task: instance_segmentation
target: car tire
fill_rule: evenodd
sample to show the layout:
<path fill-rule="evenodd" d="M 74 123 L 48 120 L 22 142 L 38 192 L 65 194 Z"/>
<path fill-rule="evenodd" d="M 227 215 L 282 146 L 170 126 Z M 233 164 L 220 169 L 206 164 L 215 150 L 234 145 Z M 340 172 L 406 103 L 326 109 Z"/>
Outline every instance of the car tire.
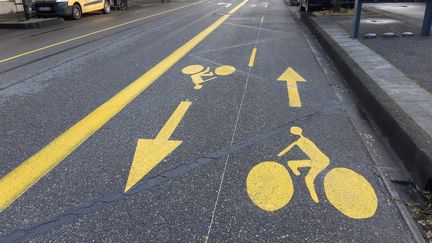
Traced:
<path fill-rule="evenodd" d="M 111 5 L 109 0 L 105 0 L 104 3 L 103 13 L 105 14 L 109 14 L 111 11 Z"/>
<path fill-rule="evenodd" d="M 296 6 L 297 5 L 297 1 L 295 0 L 290 0 L 290 6 Z"/>
<path fill-rule="evenodd" d="M 82 16 L 82 12 L 81 8 L 78 4 L 74 4 L 72 7 L 72 12 L 71 19 L 76 20 L 80 19 Z"/>

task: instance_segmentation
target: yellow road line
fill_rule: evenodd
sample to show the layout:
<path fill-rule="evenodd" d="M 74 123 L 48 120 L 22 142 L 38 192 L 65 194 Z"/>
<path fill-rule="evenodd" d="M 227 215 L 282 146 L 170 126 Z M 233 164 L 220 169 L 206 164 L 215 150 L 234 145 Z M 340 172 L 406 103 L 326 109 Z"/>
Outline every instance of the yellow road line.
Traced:
<path fill-rule="evenodd" d="M 256 54 L 257 48 L 253 48 L 251 54 L 249 62 L 248 67 L 253 67 L 254 65 Z"/>
<path fill-rule="evenodd" d="M 264 16 L 262 16 L 261 19 L 261 25 L 264 21 Z"/>
<path fill-rule="evenodd" d="M 45 50 L 50 48 L 64 44 L 87 37 L 100 33 L 110 30 L 114 29 L 130 24 L 150 18 L 171 12 L 185 8 L 190 6 L 199 4 L 204 2 L 208 0 L 204 0 L 198 2 L 179 7 L 158 13 L 140 18 L 120 24 L 109 27 L 102 29 L 89 33 L 76 37 L 65 40 L 55 43 L 39 48 L 23 53 L 7 58 L 0 60 L 0 63 L 6 62 L 11 60 L 31 54 Z"/>
<path fill-rule="evenodd" d="M 125 107 L 190 51 L 221 25 L 234 13 L 245 4 L 249 0 L 244 1 L 217 20 L 197 35 L 184 44 L 129 85 L 67 130 L 39 151 L 23 162 L 17 167 L 0 179 L 0 213 L 35 183 L 56 166 L 65 158 Z"/>
<path fill-rule="evenodd" d="M 186 112 L 192 103 L 187 101 L 184 101 L 180 103 L 180 104 L 169 119 L 164 126 L 160 131 L 156 137 L 155 139 L 162 140 L 169 140 L 174 131 L 180 123 L 186 113 Z"/>

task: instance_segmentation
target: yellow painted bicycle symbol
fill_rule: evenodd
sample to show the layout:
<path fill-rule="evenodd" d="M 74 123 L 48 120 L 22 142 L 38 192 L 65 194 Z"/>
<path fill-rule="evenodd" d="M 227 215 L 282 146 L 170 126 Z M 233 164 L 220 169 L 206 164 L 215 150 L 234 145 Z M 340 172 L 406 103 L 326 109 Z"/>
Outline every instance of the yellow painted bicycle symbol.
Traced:
<path fill-rule="evenodd" d="M 348 217 L 355 219 L 363 219 L 372 217 L 376 212 L 378 205 L 378 200 L 375 191 L 369 182 L 361 175 L 347 168 L 334 168 L 325 175 L 324 182 L 324 191 L 329 201 L 335 208 Z M 278 162 L 266 161 L 259 164 L 253 167 L 247 176 L 246 185 L 247 192 L 252 201 L 260 208 L 267 211 L 274 211 L 282 208 L 288 204 L 294 192 L 294 186 L 289 172 L 287 168 Z M 299 168 L 310 168 L 305 178 L 305 182 L 311 197 L 315 203 L 319 203 L 319 199 L 315 189 L 315 178 L 329 165 L 330 161 L 328 157 L 310 140 L 303 136 L 301 128 L 295 126 L 290 129 L 291 134 L 299 136 L 299 138 L 278 154 L 279 158 L 296 146 L 304 152 L 309 158 L 309 160 L 291 160 L 287 162 L 288 166 L 296 176 L 300 175 Z"/>
<path fill-rule="evenodd" d="M 208 66 L 205 70 L 202 65 L 191 65 L 182 69 L 182 73 L 189 75 L 191 75 L 192 82 L 195 84 L 194 89 L 200 89 L 204 86 L 202 84 L 211 80 L 215 79 L 219 76 L 224 76 L 229 75 L 235 72 L 235 67 L 226 65 L 222 66 L 219 67 L 214 70 L 214 74 Z M 205 80 L 204 79 L 203 77 L 211 77 Z"/>

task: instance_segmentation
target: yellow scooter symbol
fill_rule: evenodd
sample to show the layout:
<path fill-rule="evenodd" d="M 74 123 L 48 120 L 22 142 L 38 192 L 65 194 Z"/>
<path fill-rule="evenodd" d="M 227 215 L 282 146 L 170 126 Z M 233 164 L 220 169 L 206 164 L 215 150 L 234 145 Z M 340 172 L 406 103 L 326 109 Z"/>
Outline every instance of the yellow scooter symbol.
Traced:
<path fill-rule="evenodd" d="M 235 67 L 226 65 L 222 66 L 219 67 L 215 69 L 214 74 L 208 66 L 205 70 L 202 65 L 191 65 L 182 69 L 182 73 L 189 75 L 191 75 L 192 82 L 195 84 L 194 89 L 200 90 L 203 86 L 202 84 L 211 80 L 215 79 L 219 76 L 224 76 L 229 75 L 235 72 Z M 211 77 L 205 80 L 204 79 L 203 77 Z"/>

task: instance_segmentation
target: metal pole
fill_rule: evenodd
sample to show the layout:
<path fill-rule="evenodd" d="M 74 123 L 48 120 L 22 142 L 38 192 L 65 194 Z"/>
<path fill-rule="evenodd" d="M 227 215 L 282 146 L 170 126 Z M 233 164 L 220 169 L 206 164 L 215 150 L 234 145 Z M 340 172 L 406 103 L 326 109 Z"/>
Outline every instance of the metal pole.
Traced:
<path fill-rule="evenodd" d="M 30 0 L 22 0 L 23 9 L 24 11 L 24 15 L 26 19 L 26 20 L 30 20 L 31 19 L 32 9 L 32 1 Z"/>
<path fill-rule="evenodd" d="M 362 0 L 355 0 L 355 7 L 354 12 L 355 10 L 354 16 L 352 30 L 352 38 L 357 38 L 359 34 L 360 23 L 362 6 Z M 428 0 L 428 1 L 432 1 L 432 0 Z"/>
<path fill-rule="evenodd" d="M 422 36 L 428 36 L 430 35 L 432 20 L 432 0 L 427 0 L 426 6 L 425 13 L 423 21 L 422 32 Z"/>

